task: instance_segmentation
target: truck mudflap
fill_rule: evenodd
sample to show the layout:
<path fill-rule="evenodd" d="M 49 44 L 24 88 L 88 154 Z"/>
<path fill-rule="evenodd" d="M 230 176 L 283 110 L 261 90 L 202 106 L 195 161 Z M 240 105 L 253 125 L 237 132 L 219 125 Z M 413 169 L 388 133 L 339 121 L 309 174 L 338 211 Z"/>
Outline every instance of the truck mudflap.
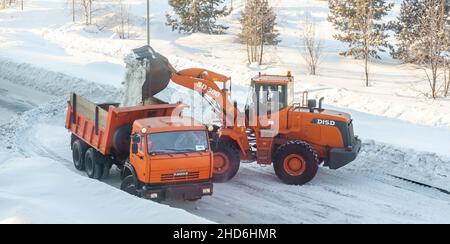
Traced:
<path fill-rule="evenodd" d="M 211 196 L 213 193 L 213 184 L 210 180 L 206 182 L 200 182 L 188 184 L 172 185 L 174 184 L 157 186 L 148 185 L 144 186 L 142 192 L 142 197 L 146 199 L 157 201 L 162 201 L 168 198 L 181 198 L 184 200 L 190 200 L 192 201 L 201 199 L 204 196 Z"/>
<path fill-rule="evenodd" d="M 360 139 L 356 138 L 355 139 L 352 145 L 346 148 L 341 148 L 331 149 L 329 152 L 329 158 L 327 164 L 327 166 L 331 169 L 335 170 L 343 167 L 355 160 L 361 149 L 362 145 L 362 143 Z"/>

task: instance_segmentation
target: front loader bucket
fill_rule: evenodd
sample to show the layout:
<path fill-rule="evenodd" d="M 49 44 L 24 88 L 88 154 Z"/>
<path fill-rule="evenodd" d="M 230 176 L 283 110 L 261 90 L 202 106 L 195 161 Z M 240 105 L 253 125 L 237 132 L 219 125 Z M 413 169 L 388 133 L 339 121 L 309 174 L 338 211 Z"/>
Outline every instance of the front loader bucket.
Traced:
<path fill-rule="evenodd" d="M 146 78 L 145 82 L 142 87 L 142 100 L 146 101 L 149 99 L 153 99 L 153 95 L 154 96 L 165 89 L 169 85 L 171 78 L 172 73 L 168 59 L 160 54 L 154 51 L 152 47 L 148 46 L 144 46 L 133 50 L 137 60 L 142 61 L 147 61 L 148 63 L 146 70 Z"/>

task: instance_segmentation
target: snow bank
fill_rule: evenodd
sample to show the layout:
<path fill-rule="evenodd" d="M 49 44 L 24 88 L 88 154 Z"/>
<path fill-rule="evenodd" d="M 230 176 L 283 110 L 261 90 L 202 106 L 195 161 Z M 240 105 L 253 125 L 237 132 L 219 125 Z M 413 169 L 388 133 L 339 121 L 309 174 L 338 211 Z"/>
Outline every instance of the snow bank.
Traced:
<path fill-rule="evenodd" d="M 59 163 L 48 158 L 40 157 L 25 158 L 19 157 L 10 159 L 5 162 L 0 163 L 0 223 L 174 223 L 178 224 L 189 223 L 208 223 L 210 222 L 181 210 L 134 197 L 110 186 L 87 178 L 70 171 Z"/>
<path fill-rule="evenodd" d="M 56 96 L 68 96 L 70 92 L 75 92 L 85 96 L 99 96 L 109 98 L 107 99 L 117 98 L 117 89 L 112 86 L 101 84 L 70 76 L 62 73 L 49 71 L 45 69 L 39 68 L 23 63 L 17 63 L 0 57 L 0 78 L 7 80 L 14 81 L 14 83 L 32 88 L 42 92 Z"/>
<path fill-rule="evenodd" d="M 450 191 L 450 157 L 442 156 L 435 153 L 427 152 L 422 152 L 415 150 L 382 143 L 371 140 L 366 140 L 363 144 L 362 150 L 356 162 L 346 167 L 362 171 L 367 170 L 373 172 L 381 172 L 387 175 L 399 177 L 428 185 Z"/>
<path fill-rule="evenodd" d="M 49 121 L 56 120 L 63 124 L 70 92 L 74 92 L 96 102 L 120 102 L 122 95 L 119 90 L 112 86 L 100 84 L 43 69 L 34 67 L 28 64 L 19 64 L 12 61 L 6 60 L 0 58 L 0 78 L 11 81 L 19 85 L 40 91 L 55 97 L 47 103 L 43 104 L 23 113 L 19 117 L 13 118 L 10 122 L 0 126 L 0 150 L 6 148 L 14 151 L 18 150 L 26 154 L 26 150 L 20 150 L 20 137 L 16 137 L 19 131 L 24 131 L 32 127 L 35 122 L 40 121 Z"/>

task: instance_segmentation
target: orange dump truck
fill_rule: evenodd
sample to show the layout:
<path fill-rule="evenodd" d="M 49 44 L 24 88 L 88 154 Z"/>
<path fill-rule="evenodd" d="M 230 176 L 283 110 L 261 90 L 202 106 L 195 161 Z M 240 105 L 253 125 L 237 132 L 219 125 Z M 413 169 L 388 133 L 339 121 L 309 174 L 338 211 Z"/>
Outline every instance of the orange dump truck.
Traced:
<path fill-rule="evenodd" d="M 118 107 L 118 104 L 95 104 L 80 96 L 73 93 L 69 102 L 66 120 L 66 128 L 72 133 L 71 144 L 75 168 L 81 171 L 86 171 L 88 177 L 95 179 L 104 179 L 108 177 L 113 165 L 120 169 L 122 182 L 121 189 L 133 195 L 157 201 L 163 200 L 167 197 L 181 197 L 186 200 L 196 200 L 206 195 L 212 195 L 213 189 L 212 181 L 213 173 L 213 154 L 210 148 L 207 128 L 203 125 L 191 118 L 180 116 L 183 106 L 179 104 L 170 104 L 139 106 L 124 108 Z"/>

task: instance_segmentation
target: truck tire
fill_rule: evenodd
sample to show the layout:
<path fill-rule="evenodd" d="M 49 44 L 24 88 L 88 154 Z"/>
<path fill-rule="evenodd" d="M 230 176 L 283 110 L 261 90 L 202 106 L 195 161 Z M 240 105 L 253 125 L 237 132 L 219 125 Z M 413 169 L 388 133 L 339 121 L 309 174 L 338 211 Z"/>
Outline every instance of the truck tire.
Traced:
<path fill-rule="evenodd" d="M 85 154 L 87 149 L 87 145 L 85 143 L 78 139 L 77 139 L 73 141 L 72 147 L 72 151 L 73 161 L 74 165 L 77 170 L 82 171 L 85 169 Z"/>
<path fill-rule="evenodd" d="M 85 166 L 86 172 L 89 178 L 100 180 L 103 174 L 104 164 L 104 160 L 103 155 L 99 154 L 95 149 L 91 148 L 90 148 L 86 151 L 85 160 Z"/>
<path fill-rule="evenodd" d="M 136 186 L 135 180 L 133 175 L 129 175 L 125 177 L 122 182 L 121 185 L 120 189 L 123 191 L 135 196 L 140 197 L 141 197 L 141 195 L 138 190 L 138 186 Z"/>
<path fill-rule="evenodd" d="M 214 145 L 213 144 L 214 160 L 214 170 L 213 181 L 220 183 L 226 182 L 234 178 L 238 171 L 240 166 L 240 156 L 238 150 L 234 144 L 226 141 L 221 141 Z"/>
<path fill-rule="evenodd" d="M 279 147 L 276 152 L 274 158 L 274 169 L 276 174 L 280 180 L 287 184 L 292 185 L 303 185 L 311 181 L 316 175 L 318 170 L 319 162 L 318 156 L 312 146 L 305 142 L 301 141 L 291 141 Z"/>

